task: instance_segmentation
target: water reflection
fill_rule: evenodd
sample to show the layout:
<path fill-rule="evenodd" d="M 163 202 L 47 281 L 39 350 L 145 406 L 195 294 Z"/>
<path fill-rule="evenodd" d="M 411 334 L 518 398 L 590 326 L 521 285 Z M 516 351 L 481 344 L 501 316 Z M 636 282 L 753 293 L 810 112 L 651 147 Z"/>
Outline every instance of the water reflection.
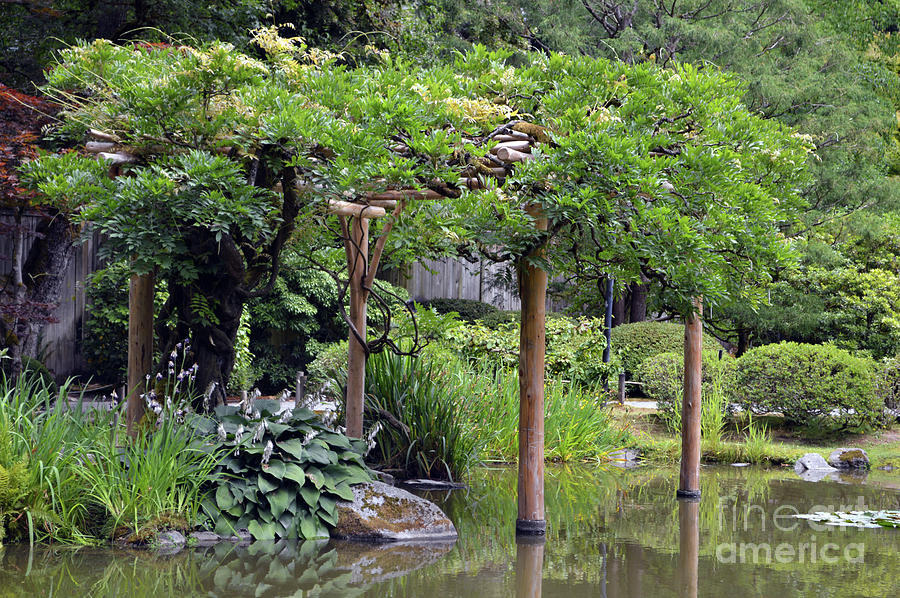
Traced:
<path fill-rule="evenodd" d="M 699 522 L 700 504 L 699 500 L 683 499 L 678 501 L 679 519 L 679 573 L 681 594 L 682 598 L 697 598 L 698 592 L 699 562 Z"/>
<path fill-rule="evenodd" d="M 474 596 L 484 598 L 523 596 L 548 598 L 745 597 L 865 596 L 871 598 L 900 596 L 900 531 L 825 527 L 790 517 L 790 511 L 839 510 L 843 506 L 900 509 L 900 475 L 873 471 L 865 484 L 828 480 L 808 484 L 790 472 L 724 468 L 703 468 L 701 502 L 675 502 L 675 469 L 642 469 L 613 473 L 587 468 L 548 468 L 546 492 L 548 531 L 545 543 L 517 542 L 514 534 L 516 473 L 514 469 L 481 470 L 471 479 L 469 489 L 451 494 L 443 503 L 461 534 L 456 544 L 257 543 L 250 546 L 221 545 L 206 549 L 188 549 L 170 556 L 105 549 L 45 548 L 31 552 L 20 547 L 0 547 L 0 594 L 5 598 L 34 598 L 38 596 L 184 598 L 196 596 L 368 596 L 381 598 Z"/>
<path fill-rule="evenodd" d="M 535 537 L 519 536 L 516 540 L 516 598 L 541 598 L 542 592 L 543 558 L 546 539 L 540 536 Z"/>

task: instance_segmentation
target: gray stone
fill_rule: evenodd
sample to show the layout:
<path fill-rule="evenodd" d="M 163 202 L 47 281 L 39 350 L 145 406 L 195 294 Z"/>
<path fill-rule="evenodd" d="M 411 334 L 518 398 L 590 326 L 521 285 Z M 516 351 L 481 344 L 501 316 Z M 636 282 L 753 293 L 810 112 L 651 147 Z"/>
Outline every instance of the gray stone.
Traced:
<path fill-rule="evenodd" d="M 794 469 L 797 474 L 803 477 L 804 472 L 809 471 L 824 471 L 826 474 L 835 470 L 835 468 L 831 467 L 821 455 L 817 453 L 808 453 L 796 461 L 794 465 Z M 824 475 L 817 479 L 823 479 Z M 819 480 L 810 480 L 814 482 Z"/>
<path fill-rule="evenodd" d="M 736 463 L 732 463 L 731 466 L 736 467 L 747 467 L 751 464 L 750 463 L 742 462 L 734 462 Z"/>
<path fill-rule="evenodd" d="M 235 543 L 239 543 L 244 544 L 252 542 L 252 536 L 247 529 L 240 529 L 236 531 L 235 535 L 229 537 L 228 540 Z"/>
<path fill-rule="evenodd" d="M 866 451 L 858 448 L 838 448 L 831 453 L 828 459 L 828 464 L 837 469 L 848 470 L 853 469 L 857 470 L 862 469 L 869 469 L 870 465 Z"/>
<path fill-rule="evenodd" d="M 332 533 L 332 537 L 346 539 L 376 541 L 423 540 L 445 540 L 458 537 L 453 524 L 437 506 L 404 490 L 379 482 L 367 482 L 353 486 L 354 502 L 338 502 L 338 522 Z"/>
<path fill-rule="evenodd" d="M 201 547 L 214 545 L 218 543 L 222 540 L 221 536 L 213 532 L 207 531 L 195 531 L 190 534 L 189 537 L 193 544 Z"/>
<path fill-rule="evenodd" d="M 636 467 L 639 463 L 640 455 L 640 451 L 636 449 L 620 449 L 609 453 L 608 457 L 610 464 L 617 467 L 628 468 Z"/>
<path fill-rule="evenodd" d="M 157 534 L 156 541 L 160 546 L 171 545 L 183 545 L 187 542 L 185 536 L 176 530 L 170 530 Z"/>

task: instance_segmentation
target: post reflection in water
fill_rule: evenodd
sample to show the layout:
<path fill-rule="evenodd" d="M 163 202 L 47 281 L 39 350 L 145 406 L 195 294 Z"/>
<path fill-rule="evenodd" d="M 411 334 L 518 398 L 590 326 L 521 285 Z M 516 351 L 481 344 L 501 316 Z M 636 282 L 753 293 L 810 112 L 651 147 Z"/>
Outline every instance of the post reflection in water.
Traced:
<path fill-rule="evenodd" d="M 545 536 L 516 536 L 516 598 L 541 598 L 542 590 L 542 571 L 545 540 Z"/>
<path fill-rule="evenodd" d="M 681 499 L 679 503 L 679 565 L 680 595 L 684 598 L 696 598 L 698 593 L 699 541 L 699 500 L 693 499 Z"/>

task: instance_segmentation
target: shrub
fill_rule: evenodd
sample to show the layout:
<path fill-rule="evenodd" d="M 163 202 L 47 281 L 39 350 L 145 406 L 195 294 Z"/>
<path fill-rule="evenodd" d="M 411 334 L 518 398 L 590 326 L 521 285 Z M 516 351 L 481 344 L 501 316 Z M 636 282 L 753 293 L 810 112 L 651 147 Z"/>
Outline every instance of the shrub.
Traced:
<path fill-rule="evenodd" d="M 486 315 L 481 319 L 481 323 L 488 328 L 496 329 L 505 324 L 514 324 L 520 322 L 521 315 L 519 310 L 499 310 L 491 314 Z"/>
<path fill-rule="evenodd" d="M 58 390 L 58 386 L 50 370 L 40 361 L 24 354 L 22 358 L 22 374 L 28 379 L 34 382 L 38 382 L 40 386 L 45 387 L 50 394 L 55 394 Z M 11 378 L 11 359 L 0 359 L 0 373 L 7 378 Z"/>
<path fill-rule="evenodd" d="M 195 426 L 204 433 L 218 433 L 218 446 L 229 451 L 216 469 L 214 499 L 207 501 L 206 511 L 215 519 L 215 531 L 225 534 L 244 527 L 259 541 L 278 537 L 307 538 L 329 537 L 329 527 L 337 523 L 337 500 L 353 500 L 351 484 L 370 480 L 369 473 L 363 462 L 365 441 L 351 439 L 332 430 L 321 417 L 308 408 L 300 407 L 279 414 L 281 401 L 255 400 L 240 408 L 233 406 L 216 407 L 216 419 L 194 418 Z"/>
<path fill-rule="evenodd" d="M 621 369 L 615 358 L 608 364 L 603 363 L 602 356 L 606 344 L 602 322 L 595 318 L 572 318 L 561 316 L 554 316 L 546 319 L 546 345 L 545 368 L 547 379 L 593 386 Z M 480 323 L 459 326 L 448 331 L 444 338 L 444 343 L 463 357 L 475 361 L 488 360 L 498 367 L 514 368 L 518 366 L 520 335 L 518 322 L 500 325 L 494 330 Z"/>
<path fill-rule="evenodd" d="M 684 373 L 684 358 L 683 353 L 668 352 L 649 357 L 643 361 L 638 370 L 637 377 L 643 384 L 643 389 L 646 394 L 657 402 L 659 416 L 673 432 L 680 432 Z M 725 354 L 720 360 L 717 352 L 707 351 L 702 352 L 702 379 L 701 394 L 707 422 L 703 434 L 708 437 L 716 437 L 716 423 L 722 423 L 725 408 L 732 398 L 730 390 L 733 386 L 736 364 L 735 359 Z"/>
<path fill-rule="evenodd" d="M 885 405 L 890 408 L 896 410 L 900 409 L 900 358 L 892 358 L 890 359 L 885 359 L 881 364 L 876 380 L 876 394 L 883 400 Z"/>
<path fill-rule="evenodd" d="M 124 383 L 126 379 L 129 281 L 130 273 L 128 260 L 120 260 L 92 273 L 86 284 L 86 299 L 89 306 L 84 323 L 82 346 L 82 351 L 89 373 L 97 380 L 107 382 Z M 155 313 L 159 314 L 168 296 L 165 291 L 158 287 L 154 297 Z"/>
<path fill-rule="evenodd" d="M 636 375 L 642 362 L 647 358 L 664 353 L 676 353 L 683 354 L 684 346 L 684 325 L 666 322 L 637 322 L 614 327 L 611 332 L 611 349 L 620 354 L 624 370 L 631 375 Z M 716 340 L 708 335 L 703 336 L 703 350 L 718 353 L 722 348 Z"/>
<path fill-rule="evenodd" d="M 423 302 L 422 305 L 429 308 L 433 308 L 440 314 L 455 312 L 458 316 L 460 320 L 470 323 L 501 312 L 497 308 L 489 304 L 477 300 L 461 299 L 454 299 L 438 298 Z"/>
<path fill-rule="evenodd" d="M 781 412 L 789 424 L 802 424 L 810 427 L 820 424 L 835 431 L 863 431 L 876 425 L 883 419 L 883 399 L 875 395 L 874 380 L 874 362 L 855 357 L 846 351 L 830 345 L 813 345 L 787 342 L 754 348 L 737 360 L 735 392 L 741 406 L 755 413 Z"/>

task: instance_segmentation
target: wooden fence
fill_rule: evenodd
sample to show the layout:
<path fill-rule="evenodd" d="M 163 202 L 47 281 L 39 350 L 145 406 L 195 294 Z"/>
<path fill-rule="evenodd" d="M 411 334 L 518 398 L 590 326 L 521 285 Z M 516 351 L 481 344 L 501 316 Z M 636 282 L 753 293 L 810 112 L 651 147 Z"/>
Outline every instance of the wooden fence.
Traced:
<path fill-rule="evenodd" d="M 406 266 L 403 271 L 393 270 L 385 272 L 383 278 L 389 282 L 407 289 L 412 299 L 419 301 L 425 301 L 438 298 L 461 299 L 471 299 L 484 302 L 504 310 L 519 310 L 520 301 L 507 265 L 484 261 L 476 263 L 452 259 L 427 260 Z"/>
<path fill-rule="evenodd" d="M 80 351 L 84 318 L 86 313 L 85 296 L 85 282 L 88 276 L 99 267 L 97 253 L 98 239 L 95 235 L 82 244 L 77 246 L 74 256 L 65 274 L 64 284 L 57 307 L 52 316 L 56 321 L 45 326 L 39 342 L 40 357 L 57 379 L 62 379 L 83 369 L 83 360 Z M 0 288 L 4 288 L 9 275 L 12 270 L 13 234 L 0 234 Z M 25 215 L 23 223 L 25 230 L 25 254 L 29 251 L 35 240 L 35 232 L 40 222 L 40 216 Z M 12 214 L 0 212 L 0 225 L 12 225 L 14 221 Z"/>

